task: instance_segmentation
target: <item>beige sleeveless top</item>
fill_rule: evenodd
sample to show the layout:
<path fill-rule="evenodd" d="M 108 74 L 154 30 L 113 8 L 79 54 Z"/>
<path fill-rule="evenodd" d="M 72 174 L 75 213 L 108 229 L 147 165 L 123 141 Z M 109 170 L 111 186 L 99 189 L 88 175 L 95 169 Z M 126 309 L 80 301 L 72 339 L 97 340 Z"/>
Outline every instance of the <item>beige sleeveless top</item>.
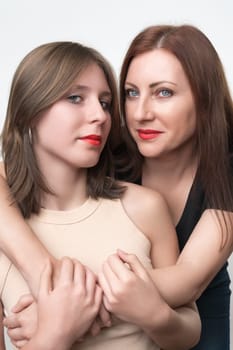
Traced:
<path fill-rule="evenodd" d="M 74 210 L 68 211 L 55 211 L 42 209 L 39 216 L 34 215 L 30 218 L 29 223 L 35 233 L 52 254 L 56 257 L 68 256 L 76 258 L 86 265 L 96 273 L 98 273 L 104 260 L 118 248 L 130 253 L 136 254 L 143 264 L 147 267 L 151 267 L 150 254 L 150 243 L 146 236 L 139 230 L 127 215 L 122 205 L 121 200 L 114 200 L 100 199 L 98 200 L 88 199 L 83 205 Z M 91 349 L 100 350 L 149 350 L 158 348 L 137 326 L 124 322 L 118 319 L 114 318 L 112 327 L 105 329 L 96 337 L 86 337 L 83 343 L 73 346 L 72 349 L 87 350 Z M 28 288 L 20 274 L 14 266 L 10 262 L 7 257 L 0 253 L 0 284 L 1 298 L 7 315 L 22 294 L 28 293 Z M 27 263 L 33 264 L 33 260 Z"/>

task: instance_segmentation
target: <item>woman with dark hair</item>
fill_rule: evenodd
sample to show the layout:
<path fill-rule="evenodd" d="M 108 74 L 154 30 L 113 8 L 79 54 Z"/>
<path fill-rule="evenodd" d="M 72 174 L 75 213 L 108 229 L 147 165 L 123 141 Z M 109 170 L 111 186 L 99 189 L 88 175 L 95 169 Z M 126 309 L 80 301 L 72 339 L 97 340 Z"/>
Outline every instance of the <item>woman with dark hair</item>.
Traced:
<path fill-rule="evenodd" d="M 194 348 L 200 350 L 229 350 L 229 340 L 230 280 L 227 270 L 227 260 L 232 251 L 233 209 L 233 176 L 232 162 L 233 140 L 233 106 L 223 67 L 216 51 L 207 37 L 198 29 L 189 25 L 174 26 L 170 25 L 160 25 L 147 28 L 134 38 L 127 52 L 122 65 L 120 80 L 121 108 L 128 151 L 123 153 L 122 165 L 126 161 L 124 179 L 136 182 L 159 192 L 167 201 L 176 230 L 181 252 L 176 266 L 153 272 L 157 286 L 170 305 L 178 306 L 185 302 L 196 300 L 202 323 L 202 331 L 200 343 Z"/>
<path fill-rule="evenodd" d="M 176 235 L 166 203 L 158 193 L 134 184 L 116 181 L 112 176 L 114 172 L 112 150 L 119 141 L 120 123 L 115 79 L 108 62 L 94 49 L 72 42 L 54 42 L 39 46 L 30 52 L 19 65 L 13 79 L 2 137 L 2 148 L 5 172 L 12 200 L 18 207 L 37 237 L 54 257 L 53 262 L 67 255 L 75 260 L 63 260 L 62 271 L 52 284 L 50 272 L 43 278 L 38 301 L 38 314 L 39 326 L 29 317 L 28 322 L 34 331 L 25 345 L 19 338 L 14 341 L 15 346 L 25 349 L 102 349 L 146 349 L 170 348 L 184 349 L 198 341 L 200 327 L 200 321 L 194 306 L 183 306 L 178 310 L 173 310 L 162 298 L 148 272 L 154 267 L 160 268 L 175 264 L 179 253 Z M 9 259 L 1 252 L 0 259 L 0 293 L 5 314 L 9 315 L 12 308 L 21 296 L 29 291 L 26 281 Z M 37 258 L 36 253 L 32 260 L 27 260 L 36 249 L 31 245 L 21 245 L 24 236 L 18 238 L 17 256 L 23 253 L 37 283 L 44 263 L 37 269 L 38 263 L 32 264 Z M 112 313 L 111 325 L 94 337 L 87 333 L 99 315 L 105 323 L 109 322 L 109 315 L 105 308 Z M 123 298 L 119 303 L 118 298 L 124 288 L 129 290 L 132 281 L 136 291 L 130 300 Z M 126 263 L 124 250 L 138 257 L 136 261 Z M 11 316 L 5 324 L 10 324 L 9 335 L 16 335 Z M 51 322 L 51 326 L 44 332 L 44 319 L 47 325 Z M 51 312 L 46 317 L 46 305 Z M 141 307 L 140 300 L 147 300 Z M 20 221 L 17 225 L 20 230 Z"/>

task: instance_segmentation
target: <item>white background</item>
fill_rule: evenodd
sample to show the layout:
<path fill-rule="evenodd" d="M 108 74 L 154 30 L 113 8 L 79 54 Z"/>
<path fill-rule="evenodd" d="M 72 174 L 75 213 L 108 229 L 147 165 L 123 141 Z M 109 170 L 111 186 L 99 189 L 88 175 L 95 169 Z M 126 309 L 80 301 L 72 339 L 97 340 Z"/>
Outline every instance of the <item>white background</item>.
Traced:
<path fill-rule="evenodd" d="M 1 0 L 0 5 L 0 124 L 1 131 L 5 115 L 10 83 L 14 72 L 20 60 L 33 48 L 45 42 L 67 40 L 77 41 L 94 47 L 109 59 L 118 75 L 122 59 L 131 40 L 138 32 L 148 25 L 165 23 L 174 24 L 188 23 L 198 26 L 211 40 L 218 52 L 223 63 L 230 87 L 233 92 L 233 44 L 232 40 L 233 24 L 233 2 L 229 0 L 197 0 L 193 1 L 181 0 L 168 0 L 164 1 L 150 0 L 126 0 L 122 1 L 100 0 L 70 0 L 66 1 L 54 0 L 9 0 L 5 1 Z M 233 258 L 230 264 L 230 272 L 233 277 Z M 230 332 L 233 334 L 233 324 Z M 233 315 L 233 307 L 230 314 Z"/>

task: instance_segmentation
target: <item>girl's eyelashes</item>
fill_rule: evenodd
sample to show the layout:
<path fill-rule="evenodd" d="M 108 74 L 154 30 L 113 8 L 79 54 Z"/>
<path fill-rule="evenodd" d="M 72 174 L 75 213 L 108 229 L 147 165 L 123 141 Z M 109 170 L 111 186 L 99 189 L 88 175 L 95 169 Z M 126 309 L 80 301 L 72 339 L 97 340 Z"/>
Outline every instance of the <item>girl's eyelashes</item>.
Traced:
<path fill-rule="evenodd" d="M 76 104 L 76 103 L 80 103 L 82 101 L 82 97 L 80 95 L 72 94 L 74 95 L 69 95 L 67 98 L 70 102 Z"/>
<path fill-rule="evenodd" d="M 77 94 L 71 94 L 66 97 L 68 101 L 74 104 L 80 104 L 82 102 L 88 101 L 88 97 L 84 96 L 81 96 Z M 111 106 L 111 101 L 107 100 L 102 100 L 104 99 L 99 98 L 99 102 L 104 110 L 109 111 Z"/>

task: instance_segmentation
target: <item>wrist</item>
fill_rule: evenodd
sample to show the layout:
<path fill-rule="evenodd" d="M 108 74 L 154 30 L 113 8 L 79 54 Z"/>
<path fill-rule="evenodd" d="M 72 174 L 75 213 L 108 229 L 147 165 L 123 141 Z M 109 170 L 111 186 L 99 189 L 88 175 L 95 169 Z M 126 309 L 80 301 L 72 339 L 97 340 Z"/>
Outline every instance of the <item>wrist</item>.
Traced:
<path fill-rule="evenodd" d="M 150 316 L 151 317 L 147 319 L 145 324 L 143 325 L 142 326 L 143 330 L 148 334 L 164 332 L 162 331 L 166 330 L 167 331 L 169 323 L 171 323 L 172 317 L 172 310 L 169 305 L 164 302 L 163 304 L 153 310 Z"/>
<path fill-rule="evenodd" d="M 37 331 L 27 345 L 30 345 L 24 350 L 32 350 L 30 349 L 37 350 L 68 350 L 70 349 L 72 344 L 68 344 L 64 342 L 64 339 L 60 339 L 60 337 L 59 336 L 55 336 L 50 330 L 46 330 L 46 331 L 41 332 L 42 334 L 38 331 Z"/>

